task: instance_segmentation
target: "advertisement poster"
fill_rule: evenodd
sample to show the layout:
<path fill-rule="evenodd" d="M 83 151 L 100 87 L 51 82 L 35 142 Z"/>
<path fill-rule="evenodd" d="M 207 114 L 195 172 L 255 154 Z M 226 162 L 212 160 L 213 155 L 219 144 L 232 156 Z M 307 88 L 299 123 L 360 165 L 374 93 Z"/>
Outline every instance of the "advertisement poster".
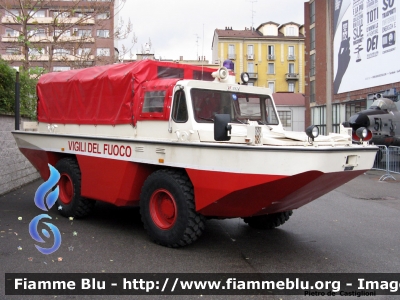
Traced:
<path fill-rule="evenodd" d="M 398 13 L 397 10 L 400 0 L 335 0 L 334 5 L 334 37 L 333 48 L 334 58 L 334 94 L 346 92 L 387 84 L 400 81 L 400 66 L 399 59 L 400 55 L 399 38 L 399 32 L 396 21 Z"/>

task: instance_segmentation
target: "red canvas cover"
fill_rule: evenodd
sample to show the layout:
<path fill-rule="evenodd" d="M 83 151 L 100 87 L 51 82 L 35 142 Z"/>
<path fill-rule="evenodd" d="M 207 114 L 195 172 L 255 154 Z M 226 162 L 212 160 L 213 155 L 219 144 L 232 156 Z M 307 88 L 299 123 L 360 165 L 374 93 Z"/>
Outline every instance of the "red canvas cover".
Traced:
<path fill-rule="evenodd" d="M 38 121 L 48 123 L 75 124 L 112 125 L 121 124 L 135 124 L 137 117 L 133 115 L 140 103 L 139 92 L 142 83 L 153 80 L 159 84 L 160 79 L 168 79 L 169 84 L 172 78 L 177 79 L 199 79 L 204 76 L 207 80 L 211 80 L 210 75 L 215 69 L 198 66 L 188 65 L 150 60 L 143 60 L 136 62 L 93 67 L 84 69 L 45 74 L 40 77 L 37 87 L 38 105 Z"/>

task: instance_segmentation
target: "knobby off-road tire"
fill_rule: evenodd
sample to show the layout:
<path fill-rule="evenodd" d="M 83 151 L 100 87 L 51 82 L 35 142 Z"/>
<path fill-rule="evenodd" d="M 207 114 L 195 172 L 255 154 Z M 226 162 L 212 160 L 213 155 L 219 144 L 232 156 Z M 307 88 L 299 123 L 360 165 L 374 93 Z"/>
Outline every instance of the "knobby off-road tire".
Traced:
<path fill-rule="evenodd" d="M 258 216 L 243 218 L 244 222 L 248 224 L 249 226 L 253 228 L 262 230 L 273 229 L 279 226 L 284 224 L 287 220 L 288 221 L 293 212 L 291 211 L 285 211 L 287 212 L 282 212 L 273 214 Z"/>
<path fill-rule="evenodd" d="M 59 189 L 59 197 L 57 202 L 57 206 L 61 207 L 60 214 L 66 217 L 71 217 L 78 218 L 83 217 L 87 215 L 94 209 L 95 201 L 86 198 L 81 196 L 81 173 L 77 161 L 73 158 L 63 158 L 57 162 L 56 167 L 60 174 L 60 179 L 58 183 Z"/>
<path fill-rule="evenodd" d="M 164 246 L 177 248 L 190 244 L 198 239 L 202 233 L 205 227 L 205 218 L 195 211 L 193 186 L 185 172 L 180 170 L 175 170 L 163 169 L 155 172 L 147 178 L 142 188 L 140 199 L 140 208 L 141 218 L 145 229 L 152 240 L 156 243 Z"/>

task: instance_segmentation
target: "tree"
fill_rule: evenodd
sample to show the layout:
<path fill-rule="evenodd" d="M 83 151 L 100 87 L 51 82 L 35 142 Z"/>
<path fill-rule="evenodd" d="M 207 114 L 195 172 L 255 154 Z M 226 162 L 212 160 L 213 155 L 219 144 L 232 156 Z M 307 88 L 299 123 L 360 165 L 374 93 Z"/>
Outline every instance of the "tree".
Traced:
<path fill-rule="evenodd" d="M 0 113 L 9 113 L 13 111 L 14 96 L 15 76 L 15 72 L 8 65 L 5 61 L 0 59 Z"/>
<path fill-rule="evenodd" d="M 43 67 L 51 71 L 55 62 L 61 62 L 65 67 L 78 68 L 96 64 L 106 64 L 115 62 L 113 40 L 126 38 L 132 33 L 132 48 L 137 39 L 132 32 L 132 25 L 129 19 L 126 25 L 121 19 L 113 33 L 108 29 L 113 27 L 115 12 L 121 9 L 126 0 L 122 0 L 120 6 L 114 8 L 114 0 L 75 0 L 71 1 L 39 0 L 3 0 L 0 5 L 0 9 L 4 9 L 6 17 L 2 18 L 2 23 L 9 35 L 6 39 L 18 48 L 11 58 L 16 61 L 21 60 L 23 69 L 27 70 L 34 65 L 34 61 L 46 61 Z M 97 48 L 96 54 L 93 48 L 94 44 L 93 31 L 101 38 L 108 40 L 108 44 L 113 44 L 101 54 L 101 48 Z M 123 56 L 130 49 L 123 49 L 118 56 Z"/>
<path fill-rule="evenodd" d="M 24 70 L 20 72 L 20 115 L 35 119 L 36 117 L 36 85 L 41 71 L 36 68 L 32 68 L 28 71 Z M 10 67 L 4 60 L 0 59 L 0 113 L 9 114 L 14 113 L 15 103 L 15 90 L 16 70 Z"/>

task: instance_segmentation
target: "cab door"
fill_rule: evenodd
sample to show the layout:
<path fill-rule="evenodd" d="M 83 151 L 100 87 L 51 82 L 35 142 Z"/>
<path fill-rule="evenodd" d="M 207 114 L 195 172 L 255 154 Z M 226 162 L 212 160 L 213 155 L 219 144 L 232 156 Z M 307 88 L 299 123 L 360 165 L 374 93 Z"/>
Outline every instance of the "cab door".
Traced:
<path fill-rule="evenodd" d="M 170 121 L 170 126 L 169 130 L 172 135 L 172 139 L 182 142 L 199 141 L 198 135 L 192 128 L 192 123 L 189 118 L 189 113 L 187 100 L 185 92 L 183 89 L 177 89 L 173 96 L 172 107 Z"/>

